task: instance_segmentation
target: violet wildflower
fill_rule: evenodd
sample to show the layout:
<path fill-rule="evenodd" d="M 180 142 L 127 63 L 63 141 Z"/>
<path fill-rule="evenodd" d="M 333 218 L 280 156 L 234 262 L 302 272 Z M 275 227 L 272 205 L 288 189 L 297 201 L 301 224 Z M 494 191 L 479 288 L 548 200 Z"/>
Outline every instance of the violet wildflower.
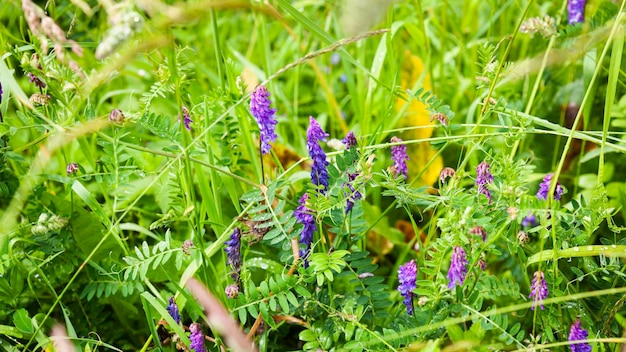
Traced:
<path fill-rule="evenodd" d="M 543 178 L 543 182 L 540 185 L 540 187 L 536 195 L 537 198 L 541 200 L 547 200 L 550 187 L 553 176 L 553 174 L 548 174 Z M 553 195 L 555 200 L 559 200 L 564 192 L 564 191 L 560 184 L 557 182 L 555 190 Z"/>
<path fill-rule="evenodd" d="M 407 149 L 406 145 L 396 145 L 391 147 L 392 159 L 394 163 L 393 168 L 396 174 L 402 174 L 406 180 L 407 176 L 408 170 L 406 163 L 409 158 L 407 154 Z M 395 136 L 390 139 L 391 143 L 399 143 L 403 142 L 403 140 Z"/>
<path fill-rule="evenodd" d="M 168 306 L 167 307 L 167 311 L 177 324 L 179 324 L 181 320 L 181 318 L 177 304 L 175 302 L 173 297 L 170 297 Z"/>
<path fill-rule="evenodd" d="M 308 199 L 308 194 L 305 193 L 300 199 L 299 202 L 300 204 L 294 212 L 294 216 L 299 224 L 303 224 L 304 226 L 301 233 L 299 242 L 305 246 L 305 249 L 300 251 L 300 255 L 304 260 L 304 268 L 308 267 L 308 262 L 306 259 L 308 255 L 313 238 L 313 233 L 317 230 L 317 226 L 313 214 L 312 210 L 307 207 L 306 203 Z"/>
<path fill-rule="evenodd" d="M 225 242 L 225 247 L 224 249 L 227 254 L 227 262 L 233 270 L 231 273 L 231 276 L 236 282 L 239 278 L 239 273 L 241 269 L 242 262 L 240 249 L 241 245 L 241 237 L 239 228 L 235 228 L 229 240 Z"/>
<path fill-rule="evenodd" d="M 530 213 L 522 219 L 521 225 L 524 227 L 530 227 L 530 228 L 534 227 L 538 224 L 537 219 L 535 215 Z"/>
<path fill-rule="evenodd" d="M 544 273 L 541 271 L 537 271 L 534 273 L 534 277 L 531 284 L 531 292 L 528 298 L 533 298 L 532 307 L 531 305 L 531 310 L 534 310 L 537 302 L 543 311 L 544 306 L 542 302 L 548 295 L 549 291 L 548 290 L 547 284 L 544 277 Z"/>
<path fill-rule="evenodd" d="M 190 348 L 196 352 L 205 352 L 206 350 L 204 346 L 204 336 L 200 324 L 196 323 L 192 323 L 189 327 L 191 333 L 189 338 L 191 342 Z"/>
<path fill-rule="evenodd" d="M 580 319 L 578 319 L 571 325 L 568 341 L 571 342 L 576 341 L 587 340 L 588 336 L 588 331 L 582 328 Z M 578 343 L 572 344 L 571 343 L 570 348 L 572 352 L 591 352 L 592 348 L 589 344 L 585 342 Z"/>
<path fill-rule="evenodd" d="M 479 259 L 478 264 L 479 268 L 483 271 L 485 271 L 487 267 L 486 259 L 486 255 L 485 252 L 482 252 Z"/>
<path fill-rule="evenodd" d="M 477 235 L 481 237 L 483 242 L 486 242 L 487 233 L 485 229 L 481 226 L 473 226 L 469 231 L 469 233 L 473 235 Z"/>
<path fill-rule="evenodd" d="M 271 109 L 270 106 L 271 102 L 269 99 L 270 94 L 265 86 L 261 85 L 256 88 L 251 97 L 250 106 L 251 113 L 257 121 L 260 130 L 261 150 L 262 154 L 269 154 L 271 147 L 270 142 L 274 142 L 277 138 L 275 131 L 275 126 L 277 122 L 274 116 L 276 109 Z"/>
<path fill-rule="evenodd" d="M 186 129 L 190 131 L 191 131 L 191 123 L 193 123 L 193 120 L 191 119 L 189 110 L 186 106 L 182 106 L 183 123 Z M 178 120 L 180 123 L 180 115 L 178 115 Z"/>
<path fill-rule="evenodd" d="M 346 135 L 346 136 L 342 141 L 343 144 L 345 144 L 347 149 L 358 146 L 357 145 L 357 141 L 355 136 L 353 132 L 351 131 L 349 131 Z"/>
<path fill-rule="evenodd" d="M 398 277 L 399 285 L 397 289 L 404 298 L 403 302 L 407 309 L 407 313 L 412 316 L 413 312 L 413 300 L 414 294 L 412 291 L 416 288 L 416 284 L 417 266 L 415 260 L 412 260 L 404 265 L 399 266 L 398 271 Z"/>
<path fill-rule="evenodd" d="M 42 89 L 46 87 L 46 83 L 41 80 L 40 78 L 30 72 L 26 74 L 29 79 L 29 81 L 35 85 L 35 86 L 41 90 Z"/>
<path fill-rule="evenodd" d="M 335 52 L 331 55 L 330 60 L 331 65 L 337 65 L 340 63 L 341 55 L 337 52 Z"/>
<path fill-rule="evenodd" d="M 575 25 L 575 24 L 584 22 L 585 0 L 568 0 L 568 23 L 571 25 Z"/>
<path fill-rule="evenodd" d="M 78 164 L 74 162 L 71 162 L 70 164 L 69 162 L 66 168 L 66 174 L 69 176 L 77 172 L 78 172 L 79 168 Z"/>
<path fill-rule="evenodd" d="M 475 183 L 478 188 L 478 193 L 486 196 L 491 203 L 492 197 L 490 192 L 487 188 L 487 184 L 493 183 L 494 179 L 490 171 L 490 164 L 484 161 L 477 166 L 476 170 L 477 174 L 476 183 Z"/>
<path fill-rule="evenodd" d="M 362 195 L 359 191 L 355 189 L 352 183 L 357 178 L 358 174 L 356 173 L 350 174 L 349 172 L 348 177 L 349 182 L 345 184 L 348 187 L 349 191 L 346 195 L 347 196 L 346 205 L 346 213 L 350 212 L 354 205 L 356 200 L 362 199 Z"/>
<path fill-rule="evenodd" d="M 447 276 L 449 280 L 448 288 L 452 290 L 457 285 L 463 285 L 467 272 L 467 267 L 468 263 L 465 250 L 459 246 L 455 246 L 452 255 L 450 267 Z"/>
<path fill-rule="evenodd" d="M 2 101 L 3 90 L 1 82 L 0 83 L 0 103 L 1 105 Z"/>
<path fill-rule="evenodd" d="M 317 186 L 323 185 L 322 194 L 325 194 L 328 187 L 329 177 L 327 167 L 329 163 L 326 159 L 326 155 L 319 143 L 320 140 L 324 140 L 328 135 L 321 127 L 315 119 L 310 115 L 310 124 L 307 131 L 307 147 L 309 155 L 313 162 L 313 165 L 311 171 L 311 182 Z"/>
<path fill-rule="evenodd" d="M 440 181 L 442 184 L 445 183 L 446 179 L 452 177 L 454 177 L 455 173 L 455 171 L 454 169 L 449 167 L 445 167 L 440 171 L 440 175 L 439 177 Z"/>

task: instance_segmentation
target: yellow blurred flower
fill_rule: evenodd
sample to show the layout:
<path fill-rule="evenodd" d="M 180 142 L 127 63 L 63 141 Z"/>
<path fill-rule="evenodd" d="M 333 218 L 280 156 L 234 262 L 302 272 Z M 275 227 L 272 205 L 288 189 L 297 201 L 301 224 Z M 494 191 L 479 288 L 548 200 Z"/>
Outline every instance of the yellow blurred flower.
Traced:
<path fill-rule="evenodd" d="M 395 105 L 396 111 L 401 111 L 405 109 L 405 105 L 409 104 L 406 108 L 404 115 L 401 119 L 398 128 L 414 127 L 400 134 L 401 138 L 406 141 L 411 140 L 422 140 L 430 138 L 432 136 L 436 122 L 431 122 L 429 113 L 426 106 L 418 100 L 414 99 L 407 101 L 397 97 Z M 401 75 L 401 86 L 402 90 L 412 89 L 416 82 L 423 76 L 421 87 L 426 91 L 432 90 L 430 75 L 424 71 L 424 65 L 421 59 L 406 50 Z M 408 154 L 410 159 L 407 163 L 409 180 L 421 172 L 423 167 L 435 156 L 436 151 L 432 149 L 429 142 L 408 143 Z M 443 167 L 443 160 L 439 155 L 428 168 L 420 177 L 421 183 L 425 185 L 431 185 L 437 181 L 440 171 Z"/>

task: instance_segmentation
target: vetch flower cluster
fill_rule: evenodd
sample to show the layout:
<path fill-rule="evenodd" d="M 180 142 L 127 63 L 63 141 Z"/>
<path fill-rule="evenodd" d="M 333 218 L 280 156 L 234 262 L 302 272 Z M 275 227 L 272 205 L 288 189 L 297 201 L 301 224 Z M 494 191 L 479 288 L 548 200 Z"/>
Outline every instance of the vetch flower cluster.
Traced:
<path fill-rule="evenodd" d="M 452 177 L 454 177 L 455 173 L 455 171 L 454 169 L 449 167 L 445 167 L 440 171 L 440 175 L 439 177 L 440 181 L 442 184 L 445 183 L 446 179 Z"/>
<path fill-rule="evenodd" d="M 402 174 L 406 180 L 407 176 L 408 170 L 406 163 L 409 158 L 407 154 L 407 149 L 406 145 L 399 144 L 401 145 L 396 145 L 391 147 L 392 159 L 393 163 L 393 171 L 397 174 Z M 391 143 L 399 143 L 403 142 L 403 140 L 395 136 L 390 139 Z"/>
<path fill-rule="evenodd" d="M 191 342 L 190 348 L 196 352 L 205 352 L 206 350 L 204 346 L 204 336 L 201 328 L 198 323 L 193 323 L 188 327 L 191 333 L 189 338 Z"/>
<path fill-rule="evenodd" d="M 468 261 L 466 257 L 466 253 L 464 249 L 459 246 L 455 246 L 452 255 L 450 267 L 447 276 L 449 280 L 448 288 L 452 290 L 457 285 L 461 286 L 464 282 L 467 273 L 467 269 Z"/>
<path fill-rule="evenodd" d="M 177 324 L 179 324 L 181 320 L 181 318 L 177 304 L 175 302 L 173 297 L 170 297 L 168 306 L 167 307 L 167 311 Z"/>
<path fill-rule="evenodd" d="M 568 22 L 570 25 L 574 25 L 578 23 L 584 23 L 585 0 L 568 0 Z"/>
<path fill-rule="evenodd" d="M 403 302 L 407 309 L 407 313 L 412 316 L 413 312 L 413 300 L 414 294 L 412 291 L 416 288 L 416 284 L 417 266 L 415 260 L 412 260 L 404 265 L 399 266 L 398 271 L 398 279 L 399 283 L 398 290 L 404 298 Z"/>
<path fill-rule="evenodd" d="M 225 246 L 226 245 L 224 249 L 227 254 L 227 263 L 232 267 L 231 277 L 236 281 L 238 281 L 242 263 L 240 248 L 241 246 L 241 237 L 239 228 L 235 228 L 229 240 L 225 242 Z"/>
<path fill-rule="evenodd" d="M 537 219 L 535 215 L 530 213 L 522 219 L 521 225 L 524 227 L 530 228 L 535 227 L 538 223 Z"/>
<path fill-rule="evenodd" d="M 239 287 L 240 286 L 236 283 L 232 284 L 230 284 L 226 286 L 225 291 L 226 296 L 230 299 L 236 299 L 240 292 Z"/>
<path fill-rule="evenodd" d="M 486 196 L 491 203 L 492 196 L 489 190 L 487 189 L 487 185 L 494 182 L 494 178 L 490 172 L 490 164 L 484 161 L 477 166 L 476 170 L 477 174 L 476 183 L 475 183 L 478 188 L 478 193 Z"/>
<path fill-rule="evenodd" d="M 35 85 L 35 86 L 41 90 L 42 89 L 46 87 L 46 83 L 41 80 L 40 78 L 30 72 L 26 74 L 29 79 L 29 81 Z"/>
<path fill-rule="evenodd" d="M 588 336 L 588 331 L 582 328 L 580 319 L 577 319 L 571 326 L 569 335 L 568 340 L 570 342 L 576 341 L 587 340 Z M 591 352 L 592 350 L 591 346 L 585 342 L 575 343 L 570 345 L 571 352 Z"/>
<path fill-rule="evenodd" d="M 357 146 L 357 141 L 355 136 L 353 132 L 351 131 L 349 131 L 346 136 L 342 141 L 342 143 L 346 145 L 346 149 L 350 149 Z"/>
<path fill-rule="evenodd" d="M 544 277 L 544 273 L 541 271 L 537 271 L 534 273 L 534 277 L 531 284 L 531 292 L 529 298 L 533 299 L 531 310 L 534 310 L 537 303 L 543 311 L 544 307 L 542 300 L 547 298 L 549 292 L 548 289 L 547 284 Z"/>
<path fill-rule="evenodd" d="M 480 236 L 483 242 L 486 242 L 487 234 L 486 230 L 481 226 L 475 226 L 469 230 L 469 233 L 473 235 L 477 235 Z"/>
<path fill-rule="evenodd" d="M 124 114 L 123 114 L 122 110 L 118 109 L 112 109 L 109 115 L 109 117 L 108 119 L 110 122 L 120 124 L 124 122 L 125 118 Z"/>
<path fill-rule="evenodd" d="M 345 212 L 347 213 L 351 211 L 356 201 L 362 198 L 362 194 L 357 190 L 355 188 L 352 183 L 356 178 L 359 175 L 356 173 L 352 174 L 348 174 L 348 178 L 349 182 L 345 185 L 348 187 L 349 191 L 347 195 L 346 206 L 346 210 Z"/>
<path fill-rule="evenodd" d="M 309 155 L 313 162 L 313 165 L 311 171 L 311 177 L 312 183 L 318 186 L 322 185 L 323 187 L 320 193 L 325 194 L 328 188 L 329 178 L 327 167 L 329 163 L 326 159 L 326 155 L 319 143 L 320 141 L 324 141 L 328 134 L 324 131 L 316 120 L 310 115 L 310 123 L 307 132 L 307 147 Z"/>
<path fill-rule="evenodd" d="M 540 187 L 536 195 L 537 198 L 541 200 L 547 200 L 550 187 L 553 176 L 553 174 L 547 174 L 543 179 L 543 181 L 540 185 Z M 562 195 L 564 191 L 560 184 L 557 182 L 555 190 L 553 195 L 555 200 L 560 200 Z"/>
<path fill-rule="evenodd" d="M 185 106 L 182 107 L 183 123 L 184 125 L 187 130 L 191 131 L 191 124 L 193 121 L 190 116 L 190 114 L 189 109 Z M 179 123 L 181 119 L 179 114 L 178 119 Z"/>
<path fill-rule="evenodd" d="M 261 145 L 261 150 L 262 154 L 267 154 L 270 152 L 271 148 L 270 142 L 274 142 L 277 138 L 275 131 L 275 126 L 277 122 L 274 116 L 276 109 L 271 109 L 270 106 L 271 102 L 269 99 L 270 94 L 265 86 L 261 85 L 256 88 L 251 97 L 250 106 L 250 111 L 255 118 L 259 126 Z"/>
<path fill-rule="evenodd" d="M 66 174 L 69 176 L 79 171 L 79 166 L 77 163 L 73 162 L 70 163 L 69 162 L 66 168 Z"/>
<path fill-rule="evenodd" d="M 299 200 L 299 204 L 300 204 L 294 212 L 294 217 L 296 218 L 297 222 L 304 225 L 301 233 L 299 242 L 304 245 L 305 249 L 300 251 L 300 255 L 304 260 L 304 268 L 308 267 L 308 262 L 306 259 L 310 250 L 310 247 L 313 239 L 313 235 L 317 228 L 316 222 L 311 210 L 305 205 L 308 199 L 308 194 L 305 193 Z"/>

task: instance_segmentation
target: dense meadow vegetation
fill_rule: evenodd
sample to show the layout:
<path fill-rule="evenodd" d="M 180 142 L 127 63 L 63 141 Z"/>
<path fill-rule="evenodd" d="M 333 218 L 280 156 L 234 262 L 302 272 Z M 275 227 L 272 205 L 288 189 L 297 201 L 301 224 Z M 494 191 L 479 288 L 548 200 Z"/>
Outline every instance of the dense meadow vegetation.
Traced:
<path fill-rule="evenodd" d="M 626 140 L 626 84 L 624 59 L 625 1 L 429 0 L 258 1 L 224 0 L 1 0 L 0 15 L 0 351 L 397 351 L 619 351 L 626 340 L 626 209 Z"/>

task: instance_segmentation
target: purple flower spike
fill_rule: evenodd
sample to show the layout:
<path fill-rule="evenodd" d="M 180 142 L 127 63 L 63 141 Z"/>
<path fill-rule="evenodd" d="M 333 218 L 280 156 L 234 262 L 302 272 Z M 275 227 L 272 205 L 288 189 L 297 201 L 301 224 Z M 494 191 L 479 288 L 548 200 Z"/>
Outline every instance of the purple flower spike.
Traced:
<path fill-rule="evenodd" d="M 196 352 L 206 352 L 204 345 L 204 336 L 201 328 L 198 323 L 193 323 L 188 327 L 191 333 L 189 338 L 191 342 L 190 348 Z"/>
<path fill-rule="evenodd" d="M 327 167 L 329 163 L 326 159 L 326 155 L 324 151 L 320 146 L 319 141 L 324 141 L 328 135 L 321 127 L 315 119 L 311 115 L 310 120 L 310 124 L 307 133 L 307 147 L 309 154 L 313 162 L 313 165 L 311 171 L 311 177 L 312 183 L 318 186 L 323 184 L 322 194 L 325 194 L 328 187 L 329 177 Z"/>
<path fill-rule="evenodd" d="M 452 255 L 450 267 L 447 276 L 449 280 L 448 288 L 452 290 L 457 285 L 462 286 L 464 282 L 467 272 L 467 268 L 468 262 L 466 258 L 466 253 L 464 249 L 459 246 L 455 246 Z"/>
<path fill-rule="evenodd" d="M 585 0 L 568 0 L 568 21 L 570 25 L 575 25 L 575 24 L 584 22 Z"/>
<path fill-rule="evenodd" d="M 356 148 L 357 144 L 357 141 L 355 136 L 353 132 L 351 131 L 349 131 L 346 136 L 342 141 L 343 144 L 346 145 L 346 148 L 349 149 L 353 147 L 354 145 Z"/>
<path fill-rule="evenodd" d="M 528 227 L 532 228 L 536 226 L 538 224 L 537 219 L 535 215 L 529 213 L 529 215 L 525 216 L 522 220 L 521 225 L 524 227 Z"/>
<path fill-rule="evenodd" d="M 349 192 L 348 191 L 346 195 L 347 196 L 346 205 L 346 214 L 351 211 L 356 201 L 362 198 L 362 194 L 357 190 L 356 190 L 351 182 L 353 182 L 357 177 L 359 173 L 356 173 L 352 174 L 348 174 L 348 179 L 350 182 L 346 183 L 347 188 L 348 186 Z"/>
<path fill-rule="evenodd" d="M 229 240 L 225 242 L 225 247 L 224 249 L 227 254 L 227 263 L 231 266 L 232 270 L 231 277 L 236 281 L 238 281 L 242 263 L 240 248 L 241 246 L 241 237 L 239 228 L 236 227 Z"/>
<path fill-rule="evenodd" d="M 190 114 L 189 109 L 185 106 L 182 107 L 183 123 L 184 125 L 187 130 L 191 131 L 191 124 L 193 121 L 190 116 Z M 180 122 L 180 114 L 178 117 L 178 121 Z"/>
<path fill-rule="evenodd" d="M 412 316 L 413 312 L 413 300 L 414 294 L 412 291 L 416 288 L 416 284 L 417 266 L 415 260 L 412 260 L 404 265 L 399 266 L 398 271 L 398 279 L 399 283 L 398 290 L 404 298 L 403 302 L 407 309 L 407 313 Z"/>
<path fill-rule="evenodd" d="M 540 187 L 536 195 L 537 198 L 541 200 L 547 200 L 550 187 L 553 176 L 553 174 L 548 174 L 543 178 L 543 182 L 540 185 Z M 554 193 L 554 200 L 560 200 L 562 195 L 564 191 L 561 185 L 557 181 L 556 187 Z"/>
<path fill-rule="evenodd" d="M 531 284 L 531 292 L 528 298 L 533 298 L 532 307 L 531 305 L 531 310 L 534 310 L 536 305 L 538 304 L 543 311 L 544 307 L 542 300 L 548 296 L 549 291 L 548 290 L 547 284 L 544 277 L 544 273 L 541 271 L 537 271 L 534 273 L 534 277 Z"/>
<path fill-rule="evenodd" d="M 393 166 L 393 170 L 395 170 L 395 173 L 403 175 L 406 180 L 407 176 L 408 170 L 406 163 L 409 158 L 407 154 L 407 149 L 406 145 L 397 145 L 391 147 L 392 159 L 394 163 Z M 403 142 L 403 140 L 395 136 L 390 139 L 391 143 L 399 143 Z"/>
<path fill-rule="evenodd" d="M 313 213 L 306 205 L 308 198 L 308 194 L 305 193 L 300 199 L 299 202 L 300 204 L 294 212 L 294 217 L 296 218 L 297 222 L 304 225 L 301 233 L 299 242 L 304 245 L 306 249 L 305 249 L 300 252 L 300 256 L 304 259 L 304 268 L 308 267 L 308 263 L 307 259 L 312 241 L 314 232 L 317 230 L 317 227 Z"/>
<path fill-rule="evenodd" d="M 1 82 L 0 83 L 0 103 L 1 105 L 2 101 L 3 90 Z"/>
<path fill-rule="evenodd" d="M 270 93 L 268 92 L 266 87 L 261 85 L 256 88 L 251 97 L 250 108 L 252 114 L 256 119 L 259 126 L 261 143 L 261 150 L 262 154 L 269 154 L 271 147 L 270 142 L 274 142 L 277 138 L 275 131 L 275 126 L 277 122 L 274 116 L 276 109 L 271 109 L 270 106 L 271 102 L 269 99 Z"/>
<path fill-rule="evenodd" d="M 587 340 L 588 336 L 588 331 L 582 328 L 580 319 L 578 319 L 571 325 L 568 341 L 570 342 L 583 340 Z M 570 348 L 572 352 L 591 352 L 592 350 L 591 346 L 588 343 L 585 342 L 581 343 L 570 344 Z"/>
<path fill-rule="evenodd" d="M 26 74 L 29 79 L 30 82 L 34 84 L 37 88 L 42 89 L 46 87 L 46 83 L 41 80 L 40 78 L 30 72 Z"/>
<path fill-rule="evenodd" d="M 484 161 L 477 166 L 476 171 L 477 172 L 476 185 L 478 189 L 479 194 L 485 195 L 491 203 L 492 197 L 490 192 L 487 188 L 487 184 L 493 183 L 494 179 L 490 171 L 490 164 Z"/>
<path fill-rule="evenodd" d="M 175 302 L 173 297 L 170 297 L 168 306 L 167 307 L 167 311 L 177 324 L 179 324 L 181 320 L 181 319 L 178 307 L 176 303 Z"/>

